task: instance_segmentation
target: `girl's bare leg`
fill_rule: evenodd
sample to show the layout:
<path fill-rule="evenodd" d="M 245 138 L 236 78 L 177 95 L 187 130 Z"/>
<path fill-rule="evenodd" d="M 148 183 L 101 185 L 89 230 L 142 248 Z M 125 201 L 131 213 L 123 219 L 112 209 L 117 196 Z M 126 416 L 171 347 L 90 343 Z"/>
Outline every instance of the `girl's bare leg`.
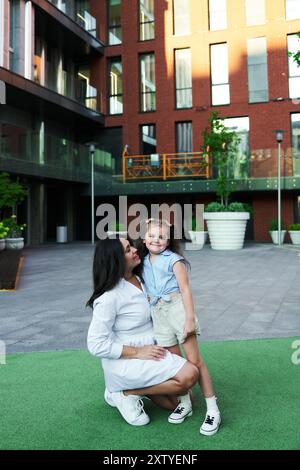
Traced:
<path fill-rule="evenodd" d="M 211 377 L 207 367 L 200 354 L 199 351 L 198 343 L 196 335 L 193 335 L 188 337 L 182 346 L 183 346 L 187 359 L 197 367 L 199 371 L 199 383 L 203 394 L 206 399 L 215 395 Z"/>
<path fill-rule="evenodd" d="M 159 395 L 150 395 L 149 398 L 157 405 L 163 408 L 165 408 L 169 410 L 172 410 L 178 405 L 178 401 L 176 397 L 175 396 Z"/>

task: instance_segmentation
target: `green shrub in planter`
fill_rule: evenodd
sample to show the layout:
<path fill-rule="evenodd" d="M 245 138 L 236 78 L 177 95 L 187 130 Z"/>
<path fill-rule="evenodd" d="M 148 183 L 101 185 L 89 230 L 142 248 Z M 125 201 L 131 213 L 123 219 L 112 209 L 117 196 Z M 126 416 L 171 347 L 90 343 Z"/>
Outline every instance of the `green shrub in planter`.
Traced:
<path fill-rule="evenodd" d="M 278 219 L 271 219 L 269 223 L 269 230 L 272 231 L 278 231 L 279 229 Z M 281 228 L 280 230 L 286 230 L 286 227 L 284 223 L 282 221 L 281 224 Z"/>
<path fill-rule="evenodd" d="M 2 222 L 0 222 L 0 240 L 6 238 L 6 237 L 8 234 L 9 230 L 7 226 Z"/>
<path fill-rule="evenodd" d="M 233 202 L 231 203 L 226 207 L 220 203 L 216 202 L 213 202 L 208 204 L 205 208 L 205 212 L 252 212 L 252 210 L 251 205 L 238 202 Z"/>
<path fill-rule="evenodd" d="M 295 223 L 297 224 L 292 224 L 289 226 L 289 230 L 292 231 L 300 231 L 300 223 Z"/>

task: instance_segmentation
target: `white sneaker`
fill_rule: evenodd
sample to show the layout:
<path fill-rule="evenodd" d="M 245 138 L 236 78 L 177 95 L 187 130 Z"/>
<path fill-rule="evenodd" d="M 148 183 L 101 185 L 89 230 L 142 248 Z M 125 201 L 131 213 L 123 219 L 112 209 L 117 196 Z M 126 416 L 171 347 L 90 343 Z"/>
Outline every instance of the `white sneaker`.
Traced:
<path fill-rule="evenodd" d="M 221 423 L 221 418 L 220 413 L 219 411 L 209 410 L 211 411 L 207 411 L 205 419 L 200 429 L 200 433 L 207 436 L 211 436 L 215 434 L 218 430 Z"/>
<path fill-rule="evenodd" d="M 111 406 L 112 407 L 116 407 L 116 406 L 112 400 L 111 396 L 111 392 L 108 391 L 106 387 L 104 393 L 104 398 L 107 404 Z"/>
<path fill-rule="evenodd" d="M 181 401 L 173 412 L 168 418 L 168 422 L 174 424 L 179 424 L 183 422 L 186 418 L 192 416 L 192 412 L 193 413 L 191 404 L 187 403 L 183 403 Z"/>
<path fill-rule="evenodd" d="M 130 395 L 126 396 L 121 392 L 115 392 L 111 393 L 107 392 L 105 396 L 105 399 L 109 405 L 117 407 L 120 413 L 127 423 L 136 426 L 140 426 L 148 424 L 150 420 L 149 416 L 145 413 L 143 401 L 141 400 L 140 396 L 134 395 Z"/>

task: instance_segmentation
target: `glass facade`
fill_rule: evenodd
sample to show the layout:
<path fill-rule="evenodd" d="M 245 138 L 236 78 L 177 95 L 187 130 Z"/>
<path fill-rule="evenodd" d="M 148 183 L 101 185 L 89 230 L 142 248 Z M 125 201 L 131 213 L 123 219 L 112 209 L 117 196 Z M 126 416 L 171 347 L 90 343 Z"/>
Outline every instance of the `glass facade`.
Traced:
<path fill-rule="evenodd" d="M 122 82 L 122 64 L 121 59 L 117 59 L 111 59 L 109 63 L 109 82 L 110 86 L 109 91 L 109 114 L 123 114 L 123 105 Z"/>
<path fill-rule="evenodd" d="M 223 105 L 231 103 L 230 102 L 229 71 L 228 70 L 228 47 L 226 43 L 211 45 L 210 51 L 211 55 L 211 75 L 212 97 L 212 105 Z"/>
<path fill-rule="evenodd" d="M 231 177 L 237 179 L 243 179 L 248 177 L 249 173 L 249 156 L 250 152 L 249 147 L 249 117 L 236 117 L 234 118 L 230 118 L 224 119 L 224 123 L 225 127 L 232 131 L 236 132 L 240 141 L 238 146 L 238 150 L 231 162 L 231 168 L 229 168 L 229 172 Z"/>
<path fill-rule="evenodd" d="M 227 28 L 227 0 L 209 0 L 209 24 L 210 30 L 222 30 Z"/>
<path fill-rule="evenodd" d="M 141 112 L 156 111 L 156 96 L 155 73 L 155 58 L 154 53 L 149 53 L 140 55 L 140 94 L 141 92 L 140 100 Z"/>
<path fill-rule="evenodd" d="M 173 18 L 174 26 L 173 24 L 174 31 L 174 35 L 186 35 L 190 34 L 190 0 L 173 0 Z"/>
<path fill-rule="evenodd" d="M 294 176 L 300 176 L 300 113 L 293 113 L 295 114 L 291 114 L 291 124 L 292 144 L 293 166 L 293 172 Z"/>
<path fill-rule="evenodd" d="M 140 41 L 142 41 L 154 39 L 155 35 L 154 28 L 154 0 L 139 0 L 139 37 Z"/>
<path fill-rule="evenodd" d="M 248 94 L 250 103 L 261 102 L 265 102 L 269 100 L 268 83 L 268 75 L 267 52 L 267 47 L 266 38 L 262 37 L 261 38 L 247 39 L 247 52 L 248 74 Z"/>
<path fill-rule="evenodd" d="M 9 66 L 10 70 L 16 73 L 21 73 L 19 55 L 20 57 L 20 35 L 21 31 L 20 26 L 20 0 L 10 0 L 9 3 Z"/>
<path fill-rule="evenodd" d="M 121 0 L 108 0 L 108 31 L 109 29 L 108 38 L 108 45 L 114 45 L 121 44 L 122 42 L 121 16 Z"/>
<path fill-rule="evenodd" d="M 293 57 L 288 56 L 289 66 L 289 97 L 293 99 L 294 98 L 300 98 L 300 66 L 294 61 Z M 296 34 L 287 36 L 288 46 L 288 53 L 295 53 L 300 50 L 300 40 Z"/>
<path fill-rule="evenodd" d="M 176 108 L 180 109 L 185 108 L 192 108 L 192 74 L 191 53 L 191 49 L 187 48 L 188 49 L 181 49 L 175 50 L 175 73 L 176 95 Z"/>

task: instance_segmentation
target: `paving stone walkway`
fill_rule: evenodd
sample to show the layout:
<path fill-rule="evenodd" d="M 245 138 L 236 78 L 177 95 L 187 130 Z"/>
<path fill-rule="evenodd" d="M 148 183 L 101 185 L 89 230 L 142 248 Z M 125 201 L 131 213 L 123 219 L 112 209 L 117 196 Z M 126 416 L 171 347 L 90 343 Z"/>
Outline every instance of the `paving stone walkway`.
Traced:
<path fill-rule="evenodd" d="M 202 328 L 202 340 L 222 340 L 300 336 L 300 249 L 290 245 L 279 247 L 269 244 L 252 244 L 246 244 L 242 251 L 213 251 L 208 244 L 201 251 L 186 251 L 185 253 L 192 266 L 191 281 L 197 312 Z M 24 250 L 25 258 L 19 286 L 17 292 L 0 292 L 0 340 L 5 341 L 8 353 L 17 352 L 59 350 L 86 347 L 86 336 L 92 311 L 84 306 L 91 292 L 91 273 L 93 249 L 89 244 L 79 243 L 64 245 L 50 245 Z"/>

